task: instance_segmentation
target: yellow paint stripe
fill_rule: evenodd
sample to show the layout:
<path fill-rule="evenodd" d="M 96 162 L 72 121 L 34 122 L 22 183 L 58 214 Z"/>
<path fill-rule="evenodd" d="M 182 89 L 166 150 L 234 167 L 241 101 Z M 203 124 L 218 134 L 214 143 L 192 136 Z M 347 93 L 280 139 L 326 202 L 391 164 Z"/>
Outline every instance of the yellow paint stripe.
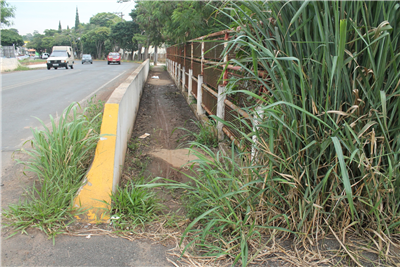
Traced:
<path fill-rule="evenodd" d="M 111 104 L 107 103 L 105 106 L 101 128 L 101 135 L 110 134 L 107 136 L 103 136 L 99 141 L 97 145 L 94 160 L 92 166 L 87 175 L 87 182 L 81 189 L 74 201 L 74 206 L 83 208 L 88 211 L 84 215 L 75 216 L 79 221 L 91 223 L 108 222 L 109 218 L 109 212 L 111 201 L 110 195 L 112 191 L 113 181 L 114 162 L 115 154 L 118 117 L 119 104 Z"/>

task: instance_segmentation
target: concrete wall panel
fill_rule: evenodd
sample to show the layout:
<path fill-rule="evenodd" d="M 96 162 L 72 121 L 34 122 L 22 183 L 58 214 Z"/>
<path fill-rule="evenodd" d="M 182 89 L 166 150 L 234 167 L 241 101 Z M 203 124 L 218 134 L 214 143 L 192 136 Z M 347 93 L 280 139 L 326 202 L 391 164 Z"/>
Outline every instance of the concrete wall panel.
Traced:
<path fill-rule="evenodd" d="M 108 212 L 110 208 L 111 202 L 110 194 L 116 190 L 122 172 L 128 141 L 131 135 L 139 106 L 142 93 L 149 71 L 149 60 L 146 60 L 121 84 L 115 90 L 105 105 L 101 130 L 101 135 L 103 135 L 98 143 L 93 163 L 86 177 L 86 182 L 79 191 L 74 201 L 74 206 L 86 209 L 86 213 L 75 217 L 80 221 L 92 223 L 109 222 L 109 216 Z"/>

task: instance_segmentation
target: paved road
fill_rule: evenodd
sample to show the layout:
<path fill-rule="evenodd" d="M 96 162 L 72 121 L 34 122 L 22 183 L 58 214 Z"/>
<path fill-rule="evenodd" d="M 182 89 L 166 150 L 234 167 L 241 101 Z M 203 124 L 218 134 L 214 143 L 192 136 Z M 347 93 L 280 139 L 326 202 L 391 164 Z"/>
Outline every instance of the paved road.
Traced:
<path fill-rule="evenodd" d="M 100 95 L 115 88 L 139 65 L 134 63 L 123 63 L 120 65 L 108 65 L 103 61 L 96 61 L 92 64 L 84 64 L 82 65 L 80 61 L 76 61 L 73 69 L 60 68 L 56 70 L 42 69 L 9 73 L 2 74 L 2 84 L 1 88 L 2 100 L 2 146 L 2 162 L 3 168 L 10 164 L 10 157 L 13 151 L 20 148 L 23 142 L 31 137 L 30 127 L 40 127 L 40 123 L 35 117 L 39 118 L 46 123 L 50 122 L 49 115 L 55 116 L 62 113 L 65 108 L 73 102 L 78 102 L 93 94 Z"/>
<path fill-rule="evenodd" d="M 73 70 L 67 69 L 49 70 L 45 69 L 7 74 L 2 76 L 3 80 L 2 92 L 3 96 L 3 131 L 12 123 L 15 129 L 15 134 L 10 129 L 11 135 L 19 135 L 15 140 L 3 133 L 3 147 L 18 148 L 16 144 L 31 133 L 23 127 L 39 125 L 34 119 L 30 120 L 33 113 L 49 122 L 48 114 L 54 114 L 61 111 L 73 101 L 79 101 L 100 88 L 98 94 L 103 94 L 107 87 L 109 91 L 119 84 L 126 74 L 132 72 L 137 65 L 123 63 L 119 65 L 108 66 L 103 62 L 96 62 L 92 65 L 76 65 Z M 168 262 L 166 256 L 172 260 L 177 261 L 174 257 L 168 255 L 167 251 L 175 247 L 175 243 L 160 244 L 148 239 L 131 241 L 106 235 L 96 236 L 95 232 L 88 232 L 78 237 L 74 236 L 61 235 L 57 236 L 55 244 L 42 232 L 36 229 L 28 229 L 27 234 L 18 234 L 10 238 L 6 239 L 10 234 L 10 228 L 1 228 L 1 266 L 152 266 L 175 266 Z M 34 178 L 29 175 L 23 175 L 23 165 L 14 165 L 8 169 L 2 177 L 1 196 L 1 208 L 7 208 L 9 204 L 18 202 L 24 187 L 33 186 Z M 93 225 L 80 225 L 76 223 L 75 227 L 79 228 L 83 226 L 83 231 L 91 229 Z M 22 123 L 13 121 L 9 116 L 19 117 Z M 47 106 L 55 110 L 48 110 L 43 106 Z M 31 105 L 29 109 L 23 105 Z M 94 234 L 89 238 L 88 233 Z M 10 140 L 5 143 L 6 137 Z M 117 76 L 125 71 L 121 76 Z M 105 232 L 100 230 L 100 234 Z"/>

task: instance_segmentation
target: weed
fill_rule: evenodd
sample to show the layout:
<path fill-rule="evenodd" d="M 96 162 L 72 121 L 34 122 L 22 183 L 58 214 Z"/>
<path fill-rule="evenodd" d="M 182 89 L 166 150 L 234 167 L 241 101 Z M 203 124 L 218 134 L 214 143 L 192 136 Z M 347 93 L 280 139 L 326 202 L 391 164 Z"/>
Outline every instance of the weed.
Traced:
<path fill-rule="evenodd" d="M 154 193 L 148 189 L 137 186 L 144 183 L 144 179 L 143 177 L 135 181 L 131 180 L 124 188 L 118 188 L 115 193 L 111 195 L 112 203 L 112 208 L 111 212 L 114 226 L 119 229 L 123 230 L 139 225 L 144 225 L 144 223 L 149 222 L 153 219 L 156 212 L 160 209 L 160 205 L 157 200 Z"/>
<path fill-rule="evenodd" d="M 97 96 L 93 96 L 92 98 L 87 101 L 87 106 L 82 114 L 88 119 L 86 120 L 90 120 L 94 119 L 92 122 L 93 130 L 94 128 L 98 134 L 99 134 L 102 121 L 102 117 L 100 116 L 96 116 L 101 113 L 102 113 L 104 106 L 104 101 L 100 100 L 95 101 Z"/>
<path fill-rule="evenodd" d="M 130 140 L 130 142 L 128 144 L 128 148 L 130 149 L 132 153 L 135 153 L 140 146 L 140 142 L 139 142 L 138 138 L 134 138 L 136 139 Z"/>
<path fill-rule="evenodd" d="M 33 59 L 33 60 L 29 58 L 25 58 L 27 59 L 19 60 L 19 64 L 20 63 L 24 65 L 30 65 L 32 63 L 46 63 L 47 61 L 47 59 Z"/>
<path fill-rule="evenodd" d="M 217 133 L 216 124 L 213 120 L 203 121 L 197 121 L 191 120 L 191 122 L 195 124 L 199 130 L 198 132 L 192 131 L 189 130 L 183 127 L 179 127 L 174 129 L 171 134 L 172 134 L 177 130 L 183 130 L 189 133 L 181 137 L 178 141 L 180 141 L 185 138 L 193 136 L 194 137 L 196 142 L 207 146 L 215 148 L 218 147 L 218 137 Z"/>
<path fill-rule="evenodd" d="M 181 223 L 185 221 L 185 217 L 183 216 L 178 215 L 175 213 L 170 213 L 166 215 L 165 216 L 165 221 L 164 226 L 168 228 L 179 228 Z"/>
<path fill-rule="evenodd" d="M 21 71 L 23 71 L 32 70 L 32 69 L 23 65 L 18 65 L 18 67 L 14 69 L 10 70 L 6 70 L 5 72 Z"/>
<path fill-rule="evenodd" d="M 14 234 L 18 231 L 24 232 L 30 226 L 38 228 L 53 238 L 58 234 L 73 220 L 72 211 L 77 212 L 72 206 L 73 199 L 81 184 L 82 179 L 91 162 L 99 136 L 98 132 L 95 128 L 95 122 L 101 114 L 95 114 L 94 110 L 98 110 L 98 106 L 94 108 L 93 103 L 81 113 L 77 112 L 78 107 L 73 103 L 65 110 L 58 123 L 50 115 L 51 128 L 46 127 L 43 121 L 40 121 L 45 130 L 32 129 L 33 137 L 31 141 L 32 150 L 21 150 L 30 156 L 30 161 L 20 163 L 26 166 L 27 170 L 37 175 L 38 180 L 33 187 L 26 190 L 26 198 L 17 204 L 10 205 L 8 210 L 2 212 L 8 222 L 7 226 L 12 226 L 15 230 Z"/>

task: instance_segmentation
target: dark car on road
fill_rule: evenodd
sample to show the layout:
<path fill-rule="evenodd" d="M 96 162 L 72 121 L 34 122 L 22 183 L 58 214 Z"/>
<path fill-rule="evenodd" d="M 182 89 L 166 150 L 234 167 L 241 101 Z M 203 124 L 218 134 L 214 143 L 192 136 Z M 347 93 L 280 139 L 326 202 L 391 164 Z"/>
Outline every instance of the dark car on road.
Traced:
<path fill-rule="evenodd" d="M 82 57 L 82 64 L 86 63 L 90 63 L 93 64 L 93 62 L 92 58 L 90 54 L 83 54 Z"/>
<path fill-rule="evenodd" d="M 121 64 L 121 57 L 119 53 L 115 52 L 110 52 L 107 57 L 108 65 L 111 63 Z"/>

